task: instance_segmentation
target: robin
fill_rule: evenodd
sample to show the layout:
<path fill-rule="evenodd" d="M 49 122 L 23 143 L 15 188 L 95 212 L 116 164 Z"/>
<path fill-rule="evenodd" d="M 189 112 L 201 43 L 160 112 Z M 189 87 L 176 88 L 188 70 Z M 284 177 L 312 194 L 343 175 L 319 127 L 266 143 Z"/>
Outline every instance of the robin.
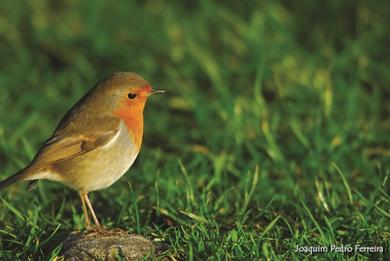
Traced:
<path fill-rule="evenodd" d="M 30 190 L 40 178 L 60 182 L 79 192 L 87 228 L 90 224 L 87 206 L 92 216 L 96 227 L 99 231 L 101 227 L 88 197 L 89 192 L 107 188 L 124 175 L 134 162 L 141 148 L 143 133 L 143 112 L 146 101 L 151 95 L 165 92 L 161 90 L 153 90 L 149 83 L 137 74 L 128 72 L 119 72 L 109 76 L 99 82 L 67 112 L 52 135 L 42 146 L 29 165 L 15 174 L 0 182 L 0 190 L 18 181 L 30 181 L 28 186 Z"/>

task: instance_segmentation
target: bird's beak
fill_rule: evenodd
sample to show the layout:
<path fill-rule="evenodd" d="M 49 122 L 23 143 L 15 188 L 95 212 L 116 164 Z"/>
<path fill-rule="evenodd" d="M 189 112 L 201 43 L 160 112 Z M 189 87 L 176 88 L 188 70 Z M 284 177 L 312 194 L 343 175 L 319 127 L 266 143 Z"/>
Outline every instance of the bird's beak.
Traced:
<path fill-rule="evenodd" d="M 161 93 L 165 93 L 165 91 L 163 90 L 152 90 L 149 95 L 150 96 Z"/>

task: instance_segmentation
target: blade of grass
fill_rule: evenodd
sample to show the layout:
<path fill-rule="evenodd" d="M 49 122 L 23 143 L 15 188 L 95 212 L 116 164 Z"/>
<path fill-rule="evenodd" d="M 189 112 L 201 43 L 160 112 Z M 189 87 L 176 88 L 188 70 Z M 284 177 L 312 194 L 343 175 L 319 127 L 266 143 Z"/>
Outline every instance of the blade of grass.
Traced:
<path fill-rule="evenodd" d="M 24 223 L 26 219 L 24 218 L 23 214 L 8 202 L 2 198 L 3 199 L 1 199 L 4 205 L 12 212 L 21 220 L 22 220 Z"/>
<path fill-rule="evenodd" d="M 317 229 L 321 235 L 321 240 L 322 238 L 323 243 L 328 243 L 328 237 L 327 237 L 317 221 L 316 220 L 312 214 L 310 210 L 307 206 L 303 201 L 301 198 L 300 201 L 306 212 L 312 221 L 315 225 Z"/>
<path fill-rule="evenodd" d="M 281 215 L 278 216 L 270 223 L 268 225 L 264 230 L 260 236 L 260 238 L 262 238 L 274 227 L 277 222 L 281 217 Z"/>
<path fill-rule="evenodd" d="M 256 168 L 254 172 L 251 184 L 250 191 L 245 193 L 244 203 L 240 211 L 240 214 L 243 214 L 246 210 L 251 199 L 254 193 L 258 182 L 259 176 L 259 168 L 257 165 Z"/>
<path fill-rule="evenodd" d="M 342 180 L 344 186 L 347 192 L 348 197 L 349 201 L 350 204 L 353 205 L 353 200 L 351 190 L 349 185 L 342 172 L 338 166 L 335 163 L 331 162 L 331 165 L 336 171 L 339 175 Z"/>

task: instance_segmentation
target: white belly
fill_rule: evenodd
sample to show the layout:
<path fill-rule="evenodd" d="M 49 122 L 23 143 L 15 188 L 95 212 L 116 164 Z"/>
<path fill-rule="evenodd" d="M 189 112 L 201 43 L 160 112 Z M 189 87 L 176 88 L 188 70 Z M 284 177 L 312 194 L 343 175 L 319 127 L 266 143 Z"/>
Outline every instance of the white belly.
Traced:
<path fill-rule="evenodd" d="M 88 186 L 90 191 L 102 189 L 110 186 L 120 178 L 127 172 L 134 162 L 138 154 L 138 150 L 135 145 L 130 138 L 128 130 L 123 121 L 121 124 L 119 133 L 107 144 L 99 149 L 99 154 L 101 159 L 94 163 L 96 169 L 95 175 L 92 174 L 93 178 Z"/>

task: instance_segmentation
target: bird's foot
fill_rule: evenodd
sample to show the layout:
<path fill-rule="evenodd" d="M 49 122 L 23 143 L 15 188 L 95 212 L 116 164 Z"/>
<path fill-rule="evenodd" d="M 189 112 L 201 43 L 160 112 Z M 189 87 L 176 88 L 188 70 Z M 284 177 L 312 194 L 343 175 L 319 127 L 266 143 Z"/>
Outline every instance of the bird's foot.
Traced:
<path fill-rule="evenodd" d="M 98 226 L 94 225 L 96 226 L 91 226 L 87 227 L 87 232 L 94 232 L 101 235 L 108 236 L 116 234 L 118 231 L 122 231 L 119 229 L 108 229 L 100 225 Z"/>
<path fill-rule="evenodd" d="M 99 225 L 100 226 L 94 225 L 88 225 L 87 227 L 86 225 L 86 230 L 89 231 L 101 233 L 101 232 L 106 230 L 105 228 Z"/>

